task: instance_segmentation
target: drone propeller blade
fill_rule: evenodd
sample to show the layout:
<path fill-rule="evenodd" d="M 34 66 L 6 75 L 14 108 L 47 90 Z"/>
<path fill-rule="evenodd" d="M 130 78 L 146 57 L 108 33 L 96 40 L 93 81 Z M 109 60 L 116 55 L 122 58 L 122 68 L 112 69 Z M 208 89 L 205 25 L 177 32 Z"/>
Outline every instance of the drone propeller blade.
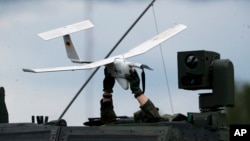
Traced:
<path fill-rule="evenodd" d="M 144 68 L 150 70 L 154 70 L 152 68 L 147 65 L 143 64 L 142 63 L 141 68 L 144 69 Z"/>

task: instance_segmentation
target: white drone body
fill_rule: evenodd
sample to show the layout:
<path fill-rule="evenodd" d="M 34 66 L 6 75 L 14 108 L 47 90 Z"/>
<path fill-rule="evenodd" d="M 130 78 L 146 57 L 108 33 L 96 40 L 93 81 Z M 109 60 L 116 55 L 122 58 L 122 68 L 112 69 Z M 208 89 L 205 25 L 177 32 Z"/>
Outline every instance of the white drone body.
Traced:
<path fill-rule="evenodd" d="M 137 68 L 141 68 L 141 69 L 145 68 L 151 70 L 151 68 L 146 65 L 142 64 L 129 62 L 124 59 L 129 58 L 135 56 L 140 55 L 146 52 L 175 35 L 187 28 L 187 26 L 182 24 L 175 25 L 173 28 L 168 29 L 149 40 L 137 46 L 125 53 L 104 59 L 98 61 L 92 62 L 81 60 L 74 46 L 70 37 L 70 34 L 78 31 L 90 28 L 95 26 L 88 20 L 84 21 L 63 27 L 59 28 L 53 30 L 38 34 L 42 38 L 45 40 L 48 40 L 62 36 L 63 36 L 65 46 L 68 58 L 75 63 L 86 63 L 79 66 L 74 66 L 58 67 L 52 68 L 30 69 L 23 69 L 24 72 L 31 72 L 36 73 L 49 72 L 64 71 L 68 71 L 81 70 L 90 69 L 102 66 L 106 66 L 108 71 L 117 81 L 121 85 L 123 89 L 129 89 L 129 84 L 125 77 L 131 69 Z"/>

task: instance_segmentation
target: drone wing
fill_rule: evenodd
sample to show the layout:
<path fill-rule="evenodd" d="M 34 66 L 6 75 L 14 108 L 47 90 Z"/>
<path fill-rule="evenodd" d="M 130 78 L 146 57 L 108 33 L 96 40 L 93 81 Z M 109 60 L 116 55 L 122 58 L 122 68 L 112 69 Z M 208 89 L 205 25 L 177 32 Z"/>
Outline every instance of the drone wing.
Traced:
<path fill-rule="evenodd" d="M 157 46 L 158 45 L 163 42 L 182 31 L 187 28 L 187 26 L 182 24 L 179 24 L 161 33 L 149 40 L 132 49 L 126 53 L 118 55 L 104 59 L 91 63 L 81 66 L 76 66 L 60 67 L 52 68 L 34 69 L 23 69 L 23 71 L 28 72 L 32 72 L 36 73 L 41 72 L 45 72 L 64 71 L 70 71 L 79 70 L 90 69 L 105 65 L 114 62 L 115 59 L 120 58 L 127 58 L 142 54 Z"/>
<path fill-rule="evenodd" d="M 23 71 L 26 72 L 40 73 L 44 72 L 48 72 L 65 71 L 70 71 L 81 70 L 90 69 L 104 65 L 112 63 L 115 59 L 116 58 L 122 58 L 122 55 L 116 55 L 118 56 L 114 56 L 106 59 L 101 60 L 91 63 L 83 65 L 77 66 L 70 66 L 62 67 L 46 68 L 30 69 L 25 69 L 24 67 Z"/>
<path fill-rule="evenodd" d="M 163 42 L 177 34 L 187 28 L 187 26 L 182 24 L 178 24 L 173 27 L 168 29 L 161 33 L 149 40 L 143 43 L 132 49 L 128 52 L 124 54 L 124 58 L 127 58 L 139 55 L 144 53 L 150 50 Z"/>

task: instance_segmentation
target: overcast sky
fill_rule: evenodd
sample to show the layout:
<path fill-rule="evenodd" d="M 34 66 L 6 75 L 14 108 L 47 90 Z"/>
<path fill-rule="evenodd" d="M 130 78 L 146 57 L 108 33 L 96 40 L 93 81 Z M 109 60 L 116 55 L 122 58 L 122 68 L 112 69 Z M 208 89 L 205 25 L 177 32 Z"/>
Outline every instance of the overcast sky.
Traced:
<path fill-rule="evenodd" d="M 88 19 L 92 21 L 95 26 L 94 28 L 72 34 L 72 39 L 81 57 L 87 60 L 96 60 L 101 59 L 105 56 L 127 29 L 151 1 L 149 0 L 123 0 L 119 1 L 103 0 L 84 1 L 76 0 L 46 0 L 40 1 L 30 0 L 24 1 L 10 0 L 8 1 L 0 0 L 0 86 L 4 86 L 6 90 L 6 101 L 9 112 L 10 122 L 31 122 L 31 115 L 44 115 L 49 116 L 50 120 L 57 119 L 70 101 L 85 81 L 92 70 L 86 71 L 62 72 L 35 74 L 22 72 L 22 68 L 35 68 L 52 67 L 74 65 L 67 59 L 63 43 L 62 38 L 45 41 L 38 37 L 37 34 L 46 31 Z M 188 29 L 171 39 L 162 44 L 162 47 L 167 73 L 169 88 L 166 83 L 159 47 L 143 55 L 129 59 L 131 61 L 147 64 L 155 70 L 146 72 L 146 95 L 160 108 L 161 114 L 173 114 L 171 108 L 176 113 L 198 112 L 198 95 L 199 91 L 187 91 L 178 89 L 177 70 L 177 51 L 202 50 L 207 50 L 219 52 L 222 59 L 229 59 L 234 63 L 235 73 L 235 80 L 238 82 L 250 82 L 249 68 L 250 26 L 250 1 L 246 0 L 157 0 L 154 5 L 153 9 L 151 8 L 115 51 L 113 55 L 120 54 L 149 39 L 157 34 L 156 27 L 161 31 L 163 31 L 177 23 L 181 23 L 187 25 Z M 69 125 L 80 125 L 90 117 L 99 117 L 99 102 L 102 96 L 103 67 L 101 68 L 84 90 L 63 118 L 66 119 Z M 132 116 L 135 111 L 139 110 L 139 106 L 130 91 L 123 90 L 119 85 L 115 85 L 114 92 L 114 104 L 117 115 L 125 115 Z M 154 19 L 154 12 L 156 17 L 156 25 Z M 169 95 L 171 95 L 172 105 L 170 103 L 170 99 Z"/>

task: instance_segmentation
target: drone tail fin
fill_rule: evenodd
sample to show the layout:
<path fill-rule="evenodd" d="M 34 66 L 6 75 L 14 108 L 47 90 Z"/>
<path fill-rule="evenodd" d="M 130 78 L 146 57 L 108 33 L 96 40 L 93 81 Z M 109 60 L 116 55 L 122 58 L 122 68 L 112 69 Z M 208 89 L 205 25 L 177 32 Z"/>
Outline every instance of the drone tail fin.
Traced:
<path fill-rule="evenodd" d="M 75 63 L 91 63 L 86 61 L 81 60 L 75 48 L 71 39 L 70 35 L 65 35 L 63 36 L 64 42 L 64 43 L 66 50 L 67 55 L 70 60 Z"/>
<path fill-rule="evenodd" d="M 63 36 L 64 42 L 66 48 L 66 52 L 68 57 L 72 62 L 77 63 L 91 63 L 87 61 L 82 61 L 77 53 L 77 52 L 74 46 L 69 34 L 90 28 L 94 27 L 94 26 L 89 20 L 85 20 L 87 21 L 84 21 L 73 24 L 59 28 L 55 29 L 45 32 L 38 34 L 38 36 L 39 36 L 45 40 L 48 40 Z"/>

